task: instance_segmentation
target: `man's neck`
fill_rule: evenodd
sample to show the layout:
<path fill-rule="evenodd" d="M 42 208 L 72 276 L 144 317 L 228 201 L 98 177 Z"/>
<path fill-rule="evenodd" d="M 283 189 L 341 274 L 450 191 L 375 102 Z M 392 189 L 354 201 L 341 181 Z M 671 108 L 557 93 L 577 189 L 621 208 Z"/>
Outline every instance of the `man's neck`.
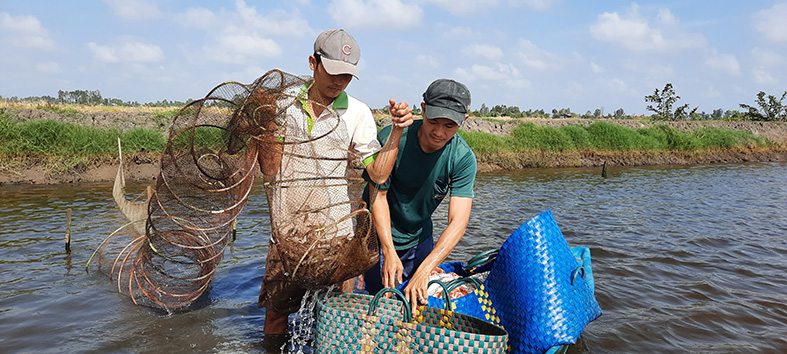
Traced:
<path fill-rule="evenodd" d="M 313 82 L 308 91 L 308 96 L 309 100 L 319 104 L 310 104 L 311 109 L 315 120 L 318 117 L 320 117 L 325 107 L 329 106 L 333 101 L 335 99 L 321 95 L 318 89 L 315 89 L 316 86 Z"/>
<path fill-rule="evenodd" d="M 309 100 L 319 103 L 322 106 L 316 107 L 321 113 L 323 106 L 328 106 L 333 102 L 334 98 L 327 97 L 322 95 L 315 87 L 316 85 L 312 83 L 308 90 L 308 96 Z M 316 115 L 320 115 L 316 112 L 315 113 Z"/>

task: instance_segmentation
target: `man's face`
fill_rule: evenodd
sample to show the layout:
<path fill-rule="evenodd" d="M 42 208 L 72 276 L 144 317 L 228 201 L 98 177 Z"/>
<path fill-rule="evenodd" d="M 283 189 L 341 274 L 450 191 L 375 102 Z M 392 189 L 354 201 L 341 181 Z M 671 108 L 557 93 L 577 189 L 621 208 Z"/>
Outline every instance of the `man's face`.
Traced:
<path fill-rule="evenodd" d="M 352 79 L 352 74 L 346 74 L 332 75 L 326 72 L 324 66 L 321 64 L 317 64 L 316 59 L 311 55 L 309 59 L 310 67 L 314 72 L 314 88 L 323 96 L 327 98 L 334 99 L 342 92 L 344 91 Z"/>
<path fill-rule="evenodd" d="M 460 127 L 457 123 L 450 119 L 446 118 L 428 118 L 428 112 L 425 113 L 423 122 L 418 132 L 419 142 L 422 148 L 426 152 L 432 152 L 440 149 L 450 140 Z M 422 110 L 424 108 L 422 104 Z"/>

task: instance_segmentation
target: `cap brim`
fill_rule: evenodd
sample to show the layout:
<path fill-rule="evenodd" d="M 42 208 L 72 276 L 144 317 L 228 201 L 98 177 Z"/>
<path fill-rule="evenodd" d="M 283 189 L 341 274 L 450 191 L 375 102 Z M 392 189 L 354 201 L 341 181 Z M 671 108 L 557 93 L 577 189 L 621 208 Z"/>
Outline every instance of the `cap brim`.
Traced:
<path fill-rule="evenodd" d="M 429 119 L 442 118 L 446 118 L 451 120 L 455 122 L 459 125 L 461 125 L 465 119 L 466 114 L 454 111 L 446 108 L 433 106 L 426 104 L 425 109 L 427 115 Z"/>
<path fill-rule="evenodd" d="M 345 61 L 328 59 L 323 57 L 321 61 L 327 73 L 331 75 L 350 74 L 357 78 L 358 78 L 357 66 L 346 62 Z"/>

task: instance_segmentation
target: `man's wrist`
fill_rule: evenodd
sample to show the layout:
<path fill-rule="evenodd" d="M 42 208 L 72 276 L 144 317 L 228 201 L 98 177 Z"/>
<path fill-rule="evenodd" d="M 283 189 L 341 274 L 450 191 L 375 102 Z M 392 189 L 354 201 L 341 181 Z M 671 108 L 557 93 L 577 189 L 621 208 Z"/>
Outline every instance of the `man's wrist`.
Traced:
<path fill-rule="evenodd" d="M 388 246 L 390 247 L 383 247 L 382 250 L 383 256 L 387 258 L 390 257 L 397 257 L 398 259 L 398 255 L 394 247 L 392 246 Z"/>

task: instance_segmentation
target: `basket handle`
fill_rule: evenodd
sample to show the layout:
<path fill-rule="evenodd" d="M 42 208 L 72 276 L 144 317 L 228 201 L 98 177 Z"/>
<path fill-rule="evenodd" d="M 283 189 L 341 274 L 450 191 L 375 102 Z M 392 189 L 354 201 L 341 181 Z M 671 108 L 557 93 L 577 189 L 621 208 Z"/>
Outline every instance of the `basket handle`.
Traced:
<path fill-rule="evenodd" d="M 437 284 L 442 288 L 443 298 L 444 298 L 446 302 L 445 309 L 448 310 L 452 310 L 450 297 L 449 295 L 450 291 L 448 286 L 443 282 L 439 280 L 436 279 L 429 281 L 427 287 L 433 284 Z"/>
<path fill-rule="evenodd" d="M 494 249 L 492 250 L 485 251 L 475 256 L 469 260 L 467 264 L 464 268 L 465 271 L 471 274 L 478 268 L 490 262 L 495 261 L 499 253 L 499 249 Z"/>
<path fill-rule="evenodd" d="M 473 283 L 478 290 L 481 286 L 481 282 L 477 279 L 470 277 L 465 277 L 463 278 L 459 278 L 452 281 L 448 284 L 448 289 L 449 293 L 455 289 L 463 284 L 468 283 Z"/>
<path fill-rule="evenodd" d="M 379 291 L 373 298 L 368 309 L 367 314 L 371 316 L 376 310 L 383 295 L 389 292 L 393 293 L 399 297 L 403 303 L 404 319 L 405 322 L 411 322 L 412 318 L 411 311 L 409 303 L 403 293 L 396 288 L 386 287 Z"/>
<path fill-rule="evenodd" d="M 577 277 L 581 272 L 581 276 L 584 280 L 585 274 L 585 270 L 584 266 L 581 265 L 576 268 L 576 269 L 572 271 L 571 276 L 571 285 L 574 285 Z"/>

